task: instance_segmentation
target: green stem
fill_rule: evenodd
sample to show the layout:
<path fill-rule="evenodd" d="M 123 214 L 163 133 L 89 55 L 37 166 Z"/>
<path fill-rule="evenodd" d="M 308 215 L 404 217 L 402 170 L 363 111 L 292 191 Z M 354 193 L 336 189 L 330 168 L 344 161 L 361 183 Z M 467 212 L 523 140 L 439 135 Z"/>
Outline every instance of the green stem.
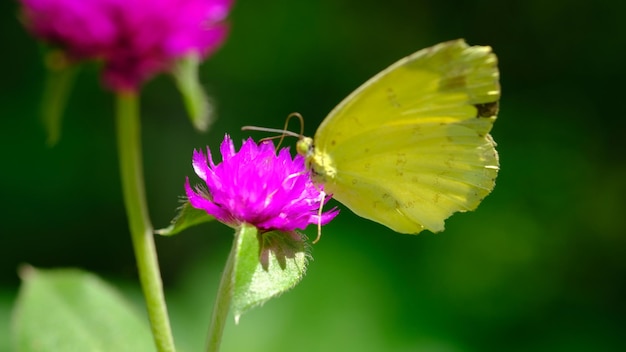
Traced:
<path fill-rule="evenodd" d="M 219 351 L 225 324 L 229 311 L 232 298 L 232 294 L 234 267 L 237 254 L 238 241 L 245 226 L 240 226 L 235 234 L 232 247 L 227 260 L 220 282 L 213 309 L 207 344 L 207 352 L 215 352 Z"/>
<path fill-rule="evenodd" d="M 60 50 L 54 50 L 47 54 L 45 62 L 48 70 L 45 85 L 42 108 L 42 118 L 47 135 L 47 142 L 48 146 L 54 146 L 58 141 L 60 137 L 61 131 L 62 118 L 69 94 L 73 85 L 75 75 L 78 70 L 76 65 L 71 64 Z"/>
<path fill-rule="evenodd" d="M 139 276 L 142 287 L 155 344 L 159 352 L 174 352 L 175 348 L 168 317 L 153 236 L 153 230 L 149 217 L 146 203 L 142 163 L 138 98 L 137 94 L 133 92 L 120 92 L 117 97 L 116 121 L 117 125 L 119 161 L 122 187 L 132 241 L 137 262 Z"/>

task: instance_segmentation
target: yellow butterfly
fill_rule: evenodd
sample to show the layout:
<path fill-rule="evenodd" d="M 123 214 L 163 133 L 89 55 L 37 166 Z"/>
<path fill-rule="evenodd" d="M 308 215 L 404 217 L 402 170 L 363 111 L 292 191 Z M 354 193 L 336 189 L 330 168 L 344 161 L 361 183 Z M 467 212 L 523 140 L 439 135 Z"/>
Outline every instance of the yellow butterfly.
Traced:
<path fill-rule="evenodd" d="M 419 51 L 395 63 L 366 82 L 335 107 L 318 128 L 314 138 L 301 138 L 297 145 L 298 152 L 306 157 L 307 167 L 311 170 L 314 181 L 324 185 L 324 190 L 359 216 L 378 222 L 398 232 L 415 234 L 425 229 L 435 232 L 444 231 L 444 220 L 455 212 L 473 210 L 494 187 L 499 165 L 495 144 L 489 133 L 496 117 L 500 92 L 497 58 L 489 46 L 468 46 L 463 39 L 441 43 Z"/>

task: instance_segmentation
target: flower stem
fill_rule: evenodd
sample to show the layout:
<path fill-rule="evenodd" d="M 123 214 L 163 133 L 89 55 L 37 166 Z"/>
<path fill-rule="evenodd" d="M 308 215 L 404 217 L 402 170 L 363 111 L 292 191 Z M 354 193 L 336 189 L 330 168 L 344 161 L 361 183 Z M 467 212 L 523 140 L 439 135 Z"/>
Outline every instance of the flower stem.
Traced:
<path fill-rule="evenodd" d="M 118 148 L 121 180 L 125 205 L 141 284 L 146 303 L 147 310 L 156 347 L 159 352 L 174 352 L 175 348 L 168 317 L 153 236 L 153 230 L 149 217 L 146 203 L 142 163 L 138 98 L 137 94 L 133 92 L 120 92 L 117 96 L 116 122 L 117 126 Z"/>
<path fill-rule="evenodd" d="M 73 84 L 75 75 L 78 70 L 76 65 L 71 65 L 67 60 L 66 55 L 59 50 L 54 50 L 47 54 L 45 60 L 48 71 L 45 85 L 42 108 L 42 118 L 47 134 L 47 142 L 48 146 L 54 146 L 60 138 L 62 119 L 66 103 Z"/>
<path fill-rule="evenodd" d="M 221 278 L 213 309 L 207 344 L 207 352 L 215 352 L 219 351 L 225 324 L 231 304 L 233 283 L 234 267 L 237 254 L 238 241 L 242 231 L 244 231 L 244 226 L 240 226 L 237 230 L 234 237 L 233 244 L 224 268 Z"/>

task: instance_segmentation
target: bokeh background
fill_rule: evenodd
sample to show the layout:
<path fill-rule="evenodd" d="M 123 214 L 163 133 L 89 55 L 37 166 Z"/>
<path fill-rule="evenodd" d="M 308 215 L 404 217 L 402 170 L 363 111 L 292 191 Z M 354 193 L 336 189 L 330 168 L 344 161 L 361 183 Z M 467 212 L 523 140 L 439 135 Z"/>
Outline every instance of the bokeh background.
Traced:
<path fill-rule="evenodd" d="M 361 83 L 397 59 L 438 42 L 463 37 L 471 44 L 491 45 L 499 57 L 503 92 L 500 116 L 493 130 L 502 161 L 496 189 L 475 212 L 452 216 L 443 234 L 401 235 L 344 211 L 324 231 L 323 239 L 313 249 L 313 260 L 302 283 L 291 291 L 242 317 L 240 325 L 228 324 L 223 344 L 223 351 L 626 351 L 626 164 L 625 151 L 626 5 L 618 1 L 532 1 L 283 0 L 261 1 L 238 0 L 231 15 L 232 33 L 225 46 L 202 66 L 202 80 L 218 104 L 219 120 L 207 135 L 193 131 L 172 80 L 165 75 L 150 82 L 142 93 L 143 138 L 148 200 L 154 226 L 165 227 L 174 214 L 187 175 L 192 175 L 191 150 L 208 145 L 216 149 L 225 132 L 239 140 L 247 136 L 239 130 L 242 125 L 281 127 L 286 116 L 296 110 L 304 115 L 309 136 L 331 108 Z M 118 178 L 113 117 L 113 97 L 100 86 L 96 67 L 88 66 L 80 72 L 66 112 L 62 139 L 57 146 L 48 149 L 38 115 L 45 74 L 42 63 L 42 49 L 19 25 L 15 0 L 0 3 L 1 73 L 0 77 L 0 347 L 7 350 L 10 312 L 19 284 L 16 269 L 21 262 L 41 267 L 79 267 L 96 272 L 123 290 L 130 299 L 137 299 L 136 276 Z M 232 232 L 218 222 L 200 226 L 173 238 L 158 238 L 157 242 L 177 343 L 185 351 L 201 351 L 220 271 L 230 246 Z"/>

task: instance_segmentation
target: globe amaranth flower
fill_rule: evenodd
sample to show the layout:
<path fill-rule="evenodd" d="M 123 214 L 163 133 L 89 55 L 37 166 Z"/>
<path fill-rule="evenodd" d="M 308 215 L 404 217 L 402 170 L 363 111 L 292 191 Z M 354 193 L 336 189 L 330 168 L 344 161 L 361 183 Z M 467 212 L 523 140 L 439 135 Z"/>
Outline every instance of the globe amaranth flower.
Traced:
<path fill-rule="evenodd" d="M 232 141 L 227 134 L 221 145 L 222 163 L 214 164 L 209 148 L 206 157 L 202 151 L 194 151 L 192 164 L 196 173 L 207 185 L 191 188 L 188 177 L 185 186 L 187 196 L 192 206 L 204 210 L 218 220 L 235 228 L 243 223 L 248 223 L 263 231 L 274 231 L 292 232 L 298 229 L 304 229 L 310 224 L 326 224 L 337 215 L 338 210 L 334 209 L 319 215 L 319 209 L 328 199 L 320 187 L 313 184 L 305 167 L 304 157 L 297 155 L 293 160 L 288 148 L 283 148 L 277 155 L 273 143 L 269 141 L 257 144 L 251 139 L 244 141 L 240 150 L 236 152 Z"/>
<path fill-rule="evenodd" d="M 215 51 L 225 39 L 228 29 L 224 21 L 234 0 L 20 0 L 23 6 L 23 15 L 26 26 L 37 36 L 62 48 L 70 59 L 77 60 L 94 59 L 103 61 L 104 66 L 103 77 L 106 85 L 115 90 L 134 90 L 144 81 L 156 74 L 170 69 L 177 58 L 193 53 L 203 58 Z"/>

